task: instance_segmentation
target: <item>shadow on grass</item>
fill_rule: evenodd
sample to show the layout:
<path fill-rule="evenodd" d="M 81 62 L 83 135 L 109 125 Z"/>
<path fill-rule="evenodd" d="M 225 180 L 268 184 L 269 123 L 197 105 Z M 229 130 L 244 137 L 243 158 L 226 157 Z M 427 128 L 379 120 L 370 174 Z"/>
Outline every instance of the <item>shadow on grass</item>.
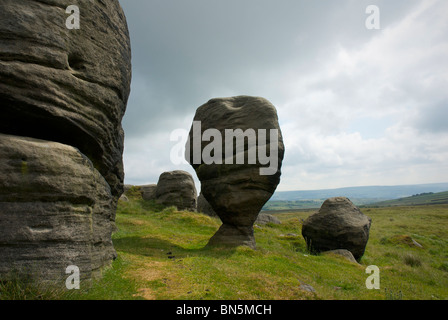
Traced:
<path fill-rule="evenodd" d="M 185 248 L 169 241 L 160 239 L 156 237 L 146 237 L 131 236 L 112 240 L 116 250 L 132 254 L 145 256 L 149 257 L 171 259 L 180 259 L 189 256 L 203 256 L 226 259 L 236 251 L 237 248 L 221 246 L 207 246 L 196 248 Z"/>

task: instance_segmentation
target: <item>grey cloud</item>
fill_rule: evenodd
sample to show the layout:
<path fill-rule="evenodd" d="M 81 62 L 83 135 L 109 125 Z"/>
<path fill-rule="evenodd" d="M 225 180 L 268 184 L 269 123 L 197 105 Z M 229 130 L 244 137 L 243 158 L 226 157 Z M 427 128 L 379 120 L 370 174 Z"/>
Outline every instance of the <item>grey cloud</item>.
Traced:
<path fill-rule="evenodd" d="M 333 59 L 338 45 L 348 50 L 360 48 L 381 33 L 366 29 L 364 25 L 366 5 L 375 4 L 381 8 L 381 26 L 383 30 L 398 23 L 421 2 L 417 0 L 373 1 L 330 0 L 310 1 L 288 0 L 121 0 L 130 28 L 133 57 L 133 83 L 127 111 L 123 123 L 127 141 L 140 142 L 145 137 L 145 160 L 138 160 L 138 145 L 125 150 L 125 167 L 131 177 L 140 181 L 153 181 L 158 173 L 169 160 L 169 141 L 161 145 L 154 146 L 151 140 L 175 129 L 186 125 L 185 118 L 192 117 L 197 107 L 214 97 L 242 94 L 264 96 L 279 107 L 280 122 L 286 124 L 297 119 L 296 114 L 302 112 L 303 116 L 296 125 L 300 127 L 322 126 L 310 132 L 325 135 L 343 131 L 351 124 L 345 120 L 343 112 L 356 112 L 355 108 L 364 106 L 364 93 L 363 77 L 375 77 L 376 73 L 361 73 L 358 78 L 339 76 L 332 79 L 322 77 L 304 88 L 297 88 L 305 92 L 331 90 L 336 96 L 337 104 L 325 107 L 311 100 L 296 108 L 285 108 L 291 98 L 284 89 L 291 76 L 302 79 L 308 76 L 315 76 L 320 67 Z M 406 124 L 420 129 L 441 132 L 446 128 L 440 119 L 447 119 L 446 109 L 440 104 L 433 104 L 446 98 L 443 89 L 434 86 L 430 94 L 418 87 L 418 82 L 407 82 L 413 76 L 432 72 L 438 68 L 437 62 L 427 61 L 423 64 L 415 66 L 409 74 L 405 69 L 394 81 L 400 89 L 395 91 L 382 88 L 377 102 L 378 108 L 397 108 L 409 102 L 427 105 L 427 113 L 422 109 L 418 118 L 409 118 Z M 319 174 L 323 162 L 309 147 L 306 155 L 294 149 L 287 150 L 284 169 L 293 172 L 295 164 L 305 160 L 310 175 Z M 153 167 L 140 172 L 142 164 Z M 324 173 L 331 177 L 331 169 Z M 290 187 L 295 182 L 286 181 Z M 367 116 L 361 112 L 358 117 Z M 341 106 L 348 106 L 344 111 Z"/>
<path fill-rule="evenodd" d="M 427 106 L 420 109 L 418 115 L 414 117 L 413 121 L 409 122 L 411 126 L 414 126 L 418 129 L 423 132 L 427 132 L 436 134 L 439 133 L 448 133 L 448 100 L 444 100 Z"/>
<path fill-rule="evenodd" d="M 173 1 L 146 1 L 128 0 L 122 2 L 128 21 L 132 42 L 134 75 L 131 95 L 124 125 L 128 136 L 138 135 L 149 130 L 164 129 L 172 117 L 183 117 L 194 112 L 195 108 L 219 93 L 248 94 L 272 97 L 278 95 L 272 87 L 277 86 L 282 77 L 281 73 L 289 68 L 292 61 L 303 73 L 320 60 L 325 58 L 327 45 L 336 41 L 355 42 L 371 37 L 373 33 L 366 33 L 364 26 L 364 5 L 347 1 L 327 1 L 314 2 L 290 0 L 286 1 L 252 0 L 211 1 L 207 0 Z"/>

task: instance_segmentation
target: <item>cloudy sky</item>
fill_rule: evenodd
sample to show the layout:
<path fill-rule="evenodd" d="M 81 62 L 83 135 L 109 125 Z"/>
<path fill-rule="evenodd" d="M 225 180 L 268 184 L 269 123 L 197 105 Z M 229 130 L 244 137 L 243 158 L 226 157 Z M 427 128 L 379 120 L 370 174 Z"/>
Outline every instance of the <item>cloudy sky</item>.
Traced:
<path fill-rule="evenodd" d="M 278 191 L 320 189 L 354 186 L 415 184 L 421 183 L 448 182 L 448 78 L 448 0 L 368 0 L 312 0 L 120 0 L 129 24 L 133 56 L 133 75 L 132 90 L 123 124 L 125 131 L 125 183 L 137 185 L 157 182 L 162 171 L 185 170 L 197 177 L 188 164 L 175 165 L 170 158 L 170 152 L 178 142 L 169 140 L 171 133 L 178 129 L 189 130 L 196 108 L 212 98 L 245 95 L 261 96 L 271 101 L 277 108 L 286 150 Z M 380 9 L 380 30 L 366 28 L 366 7 L 372 4 Z"/>

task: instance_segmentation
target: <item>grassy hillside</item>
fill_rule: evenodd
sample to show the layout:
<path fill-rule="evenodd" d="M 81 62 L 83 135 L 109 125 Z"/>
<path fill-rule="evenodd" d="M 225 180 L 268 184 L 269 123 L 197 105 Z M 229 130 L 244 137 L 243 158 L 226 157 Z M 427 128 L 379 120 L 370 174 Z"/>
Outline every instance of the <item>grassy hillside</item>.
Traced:
<path fill-rule="evenodd" d="M 198 213 L 178 211 L 173 208 L 161 209 L 148 202 L 136 200 L 126 203 L 120 202 L 117 215 L 118 231 L 112 236 L 119 257 L 105 273 L 104 278 L 90 286 L 81 283 L 81 290 L 49 295 L 33 295 L 28 293 L 26 298 L 69 299 L 195 299 L 235 300 L 240 299 L 292 300 L 297 299 L 380 299 L 448 299 L 448 205 L 381 208 L 366 208 L 362 211 L 372 218 L 371 236 L 360 265 L 349 262 L 337 256 L 309 254 L 301 234 L 301 224 L 313 211 L 277 214 L 282 225 L 271 225 L 255 228 L 257 250 L 241 247 L 236 249 L 216 248 L 205 248 L 207 241 L 219 227 L 220 221 Z M 377 265 L 380 269 L 381 290 L 368 290 L 365 285 L 367 275 L 365 270 L 368 265 Z M 3 298 L 9 298 L 4 291 Z"/>
<path fill-rule="evenodd" d="M 384 201 L 373 204 L 375 206 L 383 207 L 392 206 L 412 206 L 423 205 L 444 204 L 448 204 L 448 191 L 444 192 L 436 193 L 426 193 L 412 196 L 393 200 Z"/>

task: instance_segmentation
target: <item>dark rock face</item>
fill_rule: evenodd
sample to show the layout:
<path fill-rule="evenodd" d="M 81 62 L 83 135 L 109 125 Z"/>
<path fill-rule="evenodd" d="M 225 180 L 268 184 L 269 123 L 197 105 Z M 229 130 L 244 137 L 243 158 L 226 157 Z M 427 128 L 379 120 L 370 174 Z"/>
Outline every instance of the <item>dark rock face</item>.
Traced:
<path fill-rule="evenodd" d="M 234 246 L 245 245 L 255 248 L 255 240 L 253 234 L 253 225 L 261 209 L 273 194 L 280 180 L 280 170 L 284 154 L 284 147 L 276 110 L 272 104 L 264 98 L 244 96 L 228 98 L 212 99 L 197 109 L 193 124 L 186 147 L 186 159 L 193 166 L 201 183 L 203 194 L 223 223 L 220 229 L 209 241 L 209 245 L 220 244 Z M 209 154 L 216 157 L 216 161 L 210 161 L 201 157 L 210 147 L 210 139 L 200 139 L 209 128 L 220 134 L 222 141 L 222 146 L 218 146 Z M 271 151 L 269 165 L 266 161 L 260 162 L 260 154 L 266 155 Z M 227 139 L 228 130 L 235 132 L 241 130 L 234 138 Z M 239 149 L 237 140 L 241 141 L 248 134 L 244 142 Z M 233 147 L 228 145 L 227 151 L 225 142 L 230 142 L 234 140 Z M 255 137 L 252 141 L 249 132 L 255 132 Z M 240 161 L 239 155 L 244 155 L 244 161 Z M 262 169 L 270 168 L 268 175 Z M 266 135 L 262 138 L 259 133 L 264 131 Z M 255 155 L 257 161 L 249 161 Z M 199 132 L 197 128 L 198 122 L 201 126 Z M 271 136 L 271 130 L 276 132 Z M 216 156 L 221 152 L 221 157 Z"/>
<path fill-rule="evenodd" d="M 196 211 L 197 207 L 197 193 L 193 177 L 188 172 L 180 170 L 175 170 L 177 171 L 165 172 L 160 175 L 156 190 L 156 201 L 165 206 L 175 206 L 179 210 L 183 210 Z"/>
<path fill-rule="evenodd" d="M 197 203 L 197 211 L 201 213 L 203 213 L 211 217 L 219 217 L 205 198 L 201 191 L 200 195 L 198 196 Z"/>
<path fill-rule="evenodd" d="M 371 219 L 363 214 L 350 200 L 344 197 L 334 197 L 326 200 L 322 205 L 319 211 L 304 221 L 302 228 L 302 234 L 306 241 L 310 251 L 321 252 L 341 249 L 345 249 L 351 252 L 357 261 L 363 256 L 368 240 L 371 223 Z"/>
<path fill-rule="evenodd" d="M 1 142 L 0 162 L 5 169 L 1 171 L 0 192 L 0 212 L 1 256 L 9 259 L 0 259 L 0 278 L 13 267 L 42 265 L 36 273 L 51 280 L 68 261 L 81 268 L 81 276 L 88 277 L 102 266 L 107 265 L 115 255 L 110 236 L 110 230 L 113 226 L 117 201 L 122 193 L 124 176 L 122 159 L 124 134 L 121 124 L 130 90 L 131 72 L 131 60 L 130 43 L 126 20 L 118 0 L 88 2 L 77 0 L 71 1 L 69 5 L 78 5 L 81 13 L 80 30 L 69 30 L 66 26 L 66 1 L 58 0 L 2 0 L 0 14 L 0 124 Z M 64 168 L 71 172 L 72 177 L 65 175 Z M 13 147 L 7 144 L 15 142 Z M 89 226 L 94 232 L 88 231 Z"/>
<path fill-rule="evenodd" d="M 211 217 L 214 217 L 219 218 L 215 211 L 214 211 L 212 207 L 205 198 L 203 194 L 202 195 L 202 191 L 198 197 L 197 204 L 197 211 L 201 213 L 203 213 Z M 281 221 L 273 215 L 265 213 L 259 213 L 256 220 L 254 224 L 261 225 L 265 225 L 269 223 L 276 224 L 281 224 Z"/>

